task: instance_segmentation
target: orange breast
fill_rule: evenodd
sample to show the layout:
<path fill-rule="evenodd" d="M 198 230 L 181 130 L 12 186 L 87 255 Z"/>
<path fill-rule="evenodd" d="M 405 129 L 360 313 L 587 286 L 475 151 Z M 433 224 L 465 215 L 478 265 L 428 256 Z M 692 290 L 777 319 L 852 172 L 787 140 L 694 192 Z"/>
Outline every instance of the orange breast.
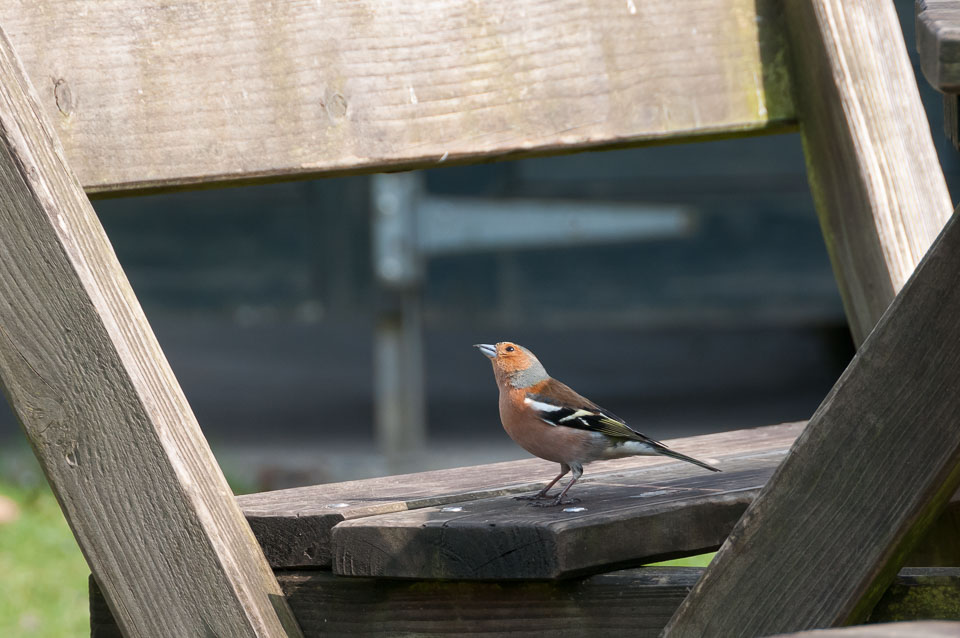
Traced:
<path fill-rule="evenodd" d="M 561 426 L 550 425 L 540 420 L 534 413 L 524 408 L 523 399 L 526 393 L 525 389 L 510 389 L 501 391 L 499 407 L 502 424 L 506 432 L 516 443 L 535 456 L 558 463 L 585 463 L 603 457 L 606 446 L 605 436 L 597 433 Z"/>

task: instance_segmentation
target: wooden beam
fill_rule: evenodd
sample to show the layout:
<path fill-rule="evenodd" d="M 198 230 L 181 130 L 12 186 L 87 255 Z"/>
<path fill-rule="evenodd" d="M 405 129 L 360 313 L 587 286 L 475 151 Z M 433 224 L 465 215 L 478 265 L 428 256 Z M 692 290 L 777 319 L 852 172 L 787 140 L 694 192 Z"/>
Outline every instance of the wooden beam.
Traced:
<path fill-rule="evenodd" d="M 674 140 L 791 130 L 794 121 L 778 0 L 687 0 L 671 3 L 612 0 L 509 1 L 483 0 L 465 5 L 455 0 L 287 2 L 198 2 L 194 0 L 36 0 L 0 3 L 0 21 L 19 52 L 64 145 L 67 156 L 88 192 L 98 193 L 422 167 Z"/>
<path fill-rule="evenodd" d="M 276 573 L 306 636 L 381 636 L 388 627 L 390 635 L 538 638 L 545 635 L 573 638 L 589 635 L 622 635 L 634 638 L 655 638 L 701 574 L 700 568 L 672 567 L 647 567 L 564 581 L 489 582 L 411 581 L 339 577 L 323 571 L 283 571 Z M 914 570 L 899 574 L 890 590 L 898 589 L 914 601 L 905 605 L 902 598 L 889 600 L 884 594 L 873 613 L 874 622 L 960 617 L 960 570 L 928 576 L 936 570 Z M 91 638 L 121 638 L 96 586 L 91 579 Z M 942 601 L 938 608 L 922 602 L 936 598 Z"/>
<path fill-rule="evenodd" d="M 126 636 L 296 636 L 299 632 L 281 592 L 208 447 L 85 194 L 67 164 L 53 128 L 7 38 L 0 31 L 0 376 L 4 391 L 28 437 L 93 573 L 104 584 L 106 596 Z"/>
<path fill-rule="evenodd" d="M 811 420 L 789 454 L 730 535 L 701 581 L 667 628 L 671 638 L 705 635 L 752 636 L 854 623 L 864 618 L 922 534 L 940 513 L 960 482 L 960 393 L 954 391 L 960 384 L 960 286 L 960 223 L 955 215 Z"/>
<path fill-rule="evenodd" d="M 331 530 L 342 521 L 396 512 L 464 503 L 501 496 L 537 491 L 556 475 L 557 465 L 537 459 L 526 460 L 298 488 L 240 496 L 238 500 L 273 568 L 314 567 L 331 567 L 333 553 Z M 732 455 L 759 456 L 785 450 L 802 430 L 804 423 L 787 424 L 669 440 L 668 445 L 699 458 L 721 458 Z M 591 464 L 582 480 L 585 485 L 645 469 L 661 471 L 668 468 L 681 467 L 681 463 L 660 457 L 636 457 Z"/>
<path fill-rule="evenodd" d="M 460 504 L 364 518 L 341 523 L 333 529 L 334 573 L 341 575 L 425 579 L 501 580 L 562 578 L 716 550 L 787 452 L 786 448 L 754 457 L 721 459 L 722 474 L 714 474 L 681 465 L 636 471 L 581 485 L 576 495 L 580 502 L 567 508 L 540 508 L 505 496 Z"/>
<path fill-rule="evenodd" d="M 866 625 L 862 626 L 786 634 L 781 635 L 780 638 L 787 638 L 792 637 L 821 638 L 954 638 L 960 634 L 960 622 L 930 621 L 916 621 L 905 623 L 901 622 L 876 625 Z"/>
<path fill-rule="evenodd" d="M 927 80 L 939 91 L 947 93 L 960 93 L 960 5 L 953 0 L 917 0 L 915 25 L 916 33 L 916 42 L 922 71 Z"/>
<path fill-rule="evenodd" d="M 703 474 L 685 465 L 645 468 L 601 476 L 578 489 L 582 511 L 532 508 L 505 496 L 354 519 L 338 524 L 333 530 L 334 572 L 341 575 L 432 579 L 539 579 L 558 578 L 714 551 L 721 545 L 747 506 L 752 503 L 785 453 L 786 449 L 721 456 L 722 474 Z M 946 510 L 936 520 L 903 563 L 913 567 L 960 566 L 960 494 L 955 494 Z"/>
<path fill-rule="evenodd" d="M 861 344 L 912 272 L 952 212 L 952 207 L 893 4 L 871 0 L 793 0 L 784 4 L 794 70 L 793 79 L 810 184 L 854 339 Z"/>
<path fill-rule="evenodd" d="M 458 518 L 445 540 L 455 542 L 459 535 L 470 533 L 471 519 L 482 520 L 481 509 L 498 519 L 498 531 L 477 547 L 494 552 L 500 534 L 519 533 L 518 528 L 551 524 L 549 517 L 539 521 L 534 510 L 526 517 L 516 517 L 517 505 L 510 496 L 538 490 L 556 475 L 555 465 L 534 459 L 257 493 L 237 497 L 271 566 L 278 570 L 302 567 L 332 568 L 334 553 L 351 554 L 351 574 L 385 574 L 373 554 L 361 561 L 353 535 L 382 534 L 365 526 L 407 528 L 388 533 L 403 535 L 431 534 L 429 530 L 418 531 L 420 517 L 429 516 L 434 521 Z M 802 430 L 803 422 L 670 440 L 669 445 L 703 458 L 712 458 L 728 471 L 721 475 L 697 475 L 697 469 L 656 457 L 626 459 L 591 464 L 582 482 L 588 493 L 583 498 L 602 506 L 602 511 L 588 510 L 588 515 L 622 527 L 682 521 L 696 526 L 696 533 L 682 534 L 673 539 L 647 538 L 645 543 L 628 543 L 632 559 L 664 555 L 688 555 L 719 546 L 735 522 L 736 514 L 755 498 L 763 482 L 739 475 L 736 486 L 729 485 L 730 471 L 743 464 L 767 472 Z M 906 563 L 915 566 L 960 566 L 960 544 L 952 541 L 960 520 L 960 495 L 955 495 L 950 507 L 937 521 Z M 408 556 L 391 558 L 390 575 L 437 577 L 442 572 L 464 578 L 478 578 L 477 573 L 458 563 L 456 554 L 433 556 L 431 572 L 409 570 L 427 569 Z M 642 492 L 647 478 L 661 486 L 667 480 L 689 480 L 720 491 L 714 494 L 701 489 L 696 498 L 677 499 L 678 493 L 657 489 L 639 501 L 633 497 Z M 552 563 L 552 567 L 538 561 L 538 577 L 550 577 L 576 571 L 571 562 Z M 333 541 L 333 529 L 344 521 L 352 521 L 350 530 L 343 529 L 336 550 Z M 627 506 L 618 510 L 610 499 L 610 492 L 622 492 Z M 461 506 L 467 514 L 440 511 L 446 506 Z M 593 557 L 594 566 L 618 561 Z M 692 485 L 677 485 L 690 496 Z M 712 509 L 719 515 L 712 519 L 704 515 Z M 526 548 L 531 556 L 544 548 Z M 540 532 L 554 537 L 559 529 Z M 589 517 L 572 525 L 589 525 Z M 580 532 L 567 529 L 566 538 Z"/>

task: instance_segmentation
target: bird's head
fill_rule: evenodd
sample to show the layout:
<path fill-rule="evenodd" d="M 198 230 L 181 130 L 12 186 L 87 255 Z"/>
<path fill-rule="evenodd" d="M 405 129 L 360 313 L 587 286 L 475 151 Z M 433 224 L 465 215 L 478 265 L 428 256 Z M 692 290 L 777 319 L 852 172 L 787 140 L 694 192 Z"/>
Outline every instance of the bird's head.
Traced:
<path fill-rule="evenodd" d="M 500 342 L 496 344 L 475 344 L 476 348 L 491 360 L 497 382 L 502 386 L 506 383 L 515 388 L 529 387 L 549 378 L 543 366 L 534 354 L 529 349 L 512 342 Z"/>

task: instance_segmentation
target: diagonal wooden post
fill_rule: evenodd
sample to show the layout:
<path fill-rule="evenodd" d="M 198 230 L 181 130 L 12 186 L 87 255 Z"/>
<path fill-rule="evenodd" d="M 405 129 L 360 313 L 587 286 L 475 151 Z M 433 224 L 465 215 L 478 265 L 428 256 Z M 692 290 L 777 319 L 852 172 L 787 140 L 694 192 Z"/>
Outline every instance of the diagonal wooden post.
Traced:
<path fill-rule="evenodd" d="M 786 12 L 798 106 L 811 185 L 855 339 L 865 341 L 857 356 L 818 410 L 779 469 L 737 525 L 709 568 L 665 629 L 665 636 L 755 636 L 856 622 L 865 618 L 917 539 L 960 484 L 960 328 L 955 319 L 960 310 L 960 226 L 955 215 L 871 334 L 872 327 L 950 213 L 951 207 L 892 3 L 869 0 L 788 0 Z"/>
<path fill-rule="evenodd" d="M 296 636 L 301 635 L 276 581 L 238 507 L 147 322 L 85 194 L 66 162 L 58 141 L 5 34 L 0 31 L 0 377 L 5 392 L 28 437 L 91 568 L 126 636 Z"/>
<path fill-rule="evenodd" d="M 912 548 L 960 485 L 960 321 L 960 215 L 955 215 L 791 449 L 790 453 L 735 527 L 722 548 L 664 631 L 669 638 L 702 636 L 759 636 L 863 621 Z"/>
<path fill-rule="evenodd" d="M 789 0 L 784 3 L 786 27 L 792 60 L 792 78 L 810 185 L 854 340 L 861 344 L 912 272 L 948 219 L 953 208 L 932 139 L 893 3 L 887 0 Z"/>

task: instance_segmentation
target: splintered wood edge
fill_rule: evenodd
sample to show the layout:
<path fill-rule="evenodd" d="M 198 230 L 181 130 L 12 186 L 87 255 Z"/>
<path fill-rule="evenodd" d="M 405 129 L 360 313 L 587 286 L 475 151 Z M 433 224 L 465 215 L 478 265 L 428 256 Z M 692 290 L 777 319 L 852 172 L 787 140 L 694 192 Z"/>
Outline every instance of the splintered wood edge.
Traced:
<path fill-rule="evenodd" d="M 538 490 L 556 475 L 556 465 L 544 460 L 525 460 L 297 488 L 241 496 L 237 499 L 273 567 L 328 566 L 332 565 L 331 529 L 341 521 L 375 515 L 450 504 Z M 804 421 L 672 440 L 666 441 L 670 446 L 693 456 L 709 460 L 716 456 L 721 468 L 726 457 L 771 453 L 788 447 L 804 427 Z M 669 471 L 683 463 L 660 457 L 637 457 L 630 459 L 601 462 L 589 465 L 583 479 L 584 484 L 643 469 Z"/>
<path fill-rule="evenodd" d="M 407 635 L 539 638 L 544 635 L 568 636 L 621 633 L 639 638 L 657 638 L 672 614 L 704 570 L 690 567 L 648 567 L 617 571 L 571 581 L 472 582 L 412 581 L 339 577 L 323 571 L 279 571 L 276 575 L 307 638 L 334 635 L 374 635 L 388 626 L 393 633 Z M 910 621 L 960 618 L 960 569 L 903 570 L 874 608 L 870 622 Z M 92 578 L 90 582 L 91 638 L 122 638 Z"/>
<path fill-rule="evenodd" d="M 191 0 L 35 0 L 0 3 L 0 19 L 39 90 L 45 111 L 57 127 L 68 158 L 89 193 L 160 190 L 216 183 L 237 183 L 430 167 L 692 139 L 790 131 L 795 125 L 780 5 L 776 0 L 688 0 L 666 4 L 597 0 L 478 2 L 469 6 L 438 0 L 416 2 L 331 0 L 323 3 L 198 3 Z"/>

